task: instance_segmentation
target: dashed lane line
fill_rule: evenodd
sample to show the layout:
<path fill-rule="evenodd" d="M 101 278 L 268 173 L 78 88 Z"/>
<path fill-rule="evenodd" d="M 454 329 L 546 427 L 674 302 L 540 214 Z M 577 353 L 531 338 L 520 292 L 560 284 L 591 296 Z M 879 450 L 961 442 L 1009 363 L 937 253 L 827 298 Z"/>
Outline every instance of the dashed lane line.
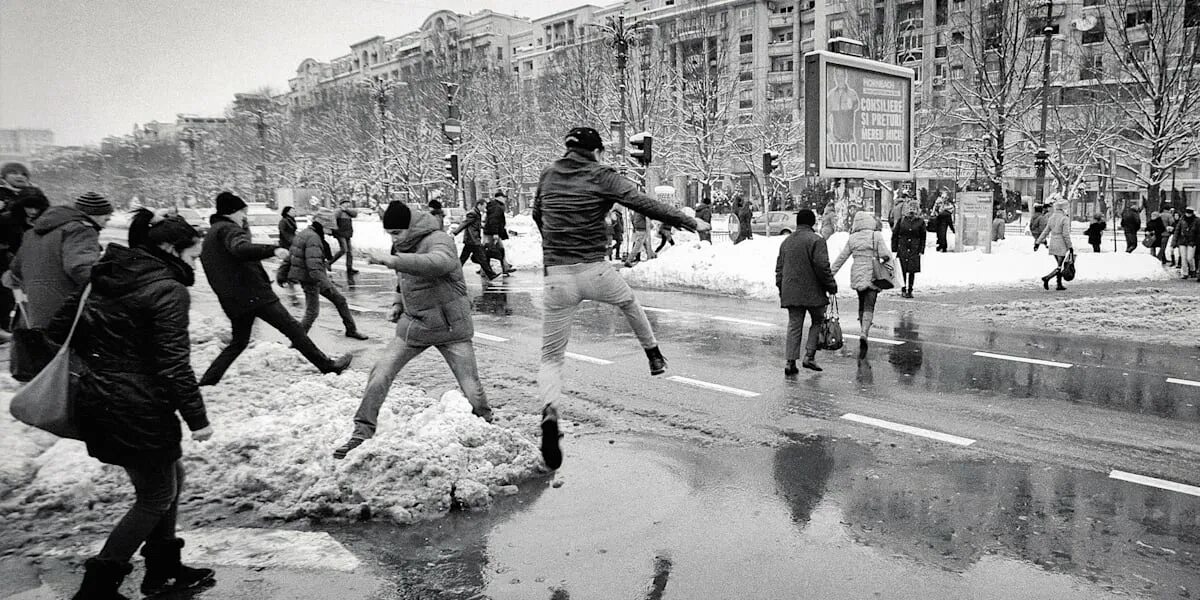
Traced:
<path fill-rule="evenodd" d="M 496 342 L 500 343 L 509 341 L 509 339 L 484 333 L 479 332 L 475 332 L 474 337 L 485 341 Z"/>
<path fill-rule="evenodd" d="M 776 324 L 759 321 L 721 316 L 711 316 L 710 318 L 714 320 L 732 323 L 759 326 L 772 327 Z"/>
<path fill-rule="evenodd" d="M 869 337 L 868 336 L 868 341 L 872 343 L 878 343 L 886 345 L 897 346 L 905 344 L 907 342 L 903 340 L 897 340 Z M 843 338 L 849 338 L 858 339 L 862 336 L 855 334 L 843 334 Z"/>
<path fill-rule="evenodd" d="M 1073 366 L 1072 364 L 1045 360 L 1011 356 L 1007 355 L 982 352 L 973 352 L 974 356 L 1032 364 L 1060 368 L 1069 368 Z"/>
<path fill-rule="evenodd" d="M 670 376 L 667 379 L 695 387 L 727 393 L 747 398 L 758 397 L 759 393 L 732 387 L 722 385 L 689 378 L 680 376 Z"/>
<path fill-rule="evenodd" d="M 1175 378 L 1168 378 L 1166 382 L 1170 383 L 1188 386 L 1200 387 L 1200 382 L 1190 380 Z"/>
<path fill-rule="evenodd" d="M 569 358 L 580 361 L 600 365 L 609 365 L 613 364 L 613 361 L 570 352 L 566 352 L 566 356 Z"/>
<path fill-rule="evenodd" d="M 840 418 L 886 429 L 945 442 L 961 446 L 968 446 L 973 444 L 976 440 L 935 431 L 860 415 L 852 413 L 847 413 Z"/>
<path fill-rule="evenodd" d="M 1110 478 L 1138 484 L 1200 497 L 1200 487 L 1189 485 L 1167 480 L 1135 474 L 1118 470 L 1112 470 L 1109 475 Z"/>
<path fill-rule="evenodd" d="M 677 313 L 678 311 L 673 309 L 657 308 L 655 307 L 643 306 L 643 310 L 650 312 L 668 313 Z"/>

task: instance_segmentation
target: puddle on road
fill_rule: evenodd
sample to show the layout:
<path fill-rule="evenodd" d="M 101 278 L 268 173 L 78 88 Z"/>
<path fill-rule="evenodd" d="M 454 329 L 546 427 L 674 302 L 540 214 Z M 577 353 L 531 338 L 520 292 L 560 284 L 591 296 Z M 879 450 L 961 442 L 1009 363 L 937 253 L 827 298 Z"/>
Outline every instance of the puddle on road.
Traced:
<path fill-rule="evenodd" d="M 967 461 L 882 465 L 863 447 L 848 441 L 806 437 L 778 448 L 700 448 L 662 439 L 637 437 L 609 444 L 599 439 L 569 439 L 562 487 L 551 488 L 548 481 L 526 483 L 522 492 L 485 513 L 458 513 L 438 522 L 411 527 L 359 526 L 335 532 L 359 554 L 377 561 L 383 574 L 396 580 L 404 598 L 603 599 L 899 598 L 1092 599 L 1128 595 L 1172 598 L 1200 594 L 1200 499 L 1111 480 L 1103 474 L 992 461 Z"/>

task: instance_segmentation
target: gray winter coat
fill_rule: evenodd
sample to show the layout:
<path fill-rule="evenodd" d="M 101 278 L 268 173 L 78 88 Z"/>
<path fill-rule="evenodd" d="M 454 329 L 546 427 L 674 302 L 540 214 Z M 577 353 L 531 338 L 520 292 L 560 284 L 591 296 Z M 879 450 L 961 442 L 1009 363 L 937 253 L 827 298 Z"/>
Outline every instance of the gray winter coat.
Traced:
<path fill-rule="evenodd" d="M 1071 238 L 1071 224 L 1070 219 L 1063 211 L 1055 211 L 1048 219 L 1045 229 L 1035 242 L 1040 243 L 1048 240 L 1047 246 L 1050 254 L 1054 256 L 1066 256 L 1072 247 Z"/>
<path fill-rule="evenodd" d="M 10 267 L 14 281 L 27 296 L 28 324 L 32 328 L 45 327 L 54 316 L 67 298 L 84 287 L 91 277 L 92 268 L 102 254 L 99 239 L 100 226 L 79 210 L 70 206 L 53 206 L 46 210 L 34 223 L 33 228 L 24 234 L 21 246 Z"/>
<path fill-rule="evenodd" d="M 396 335 L 410 346 L 425 347 L 472 340 L 474 334 L 470 303 L 454 240 L 450 235 L 439 228 L 436 217 L 422 212 L 413 212 L 411 225 L 402 238 L 394 244 L 394 253 L 386 264 L 399 273 L 398 295 L 396 302 L 403 305 L 404 311 L 397 323 Z"/>
<path fill-rule="evenodd" d="M 824 306 L 828 304 L 828 294 L 836 294 L 837 288 L 830 266 L 826 240 L 822 238 L 808 225 L 799 225 L 796 231 L 789 235 L 780 246 L 775 273 L 782 307 L 807 307 Z"/>
<path fill-rule="evenodd" d="M 891 260 L 892 255 L 881 233 L 875 231 L 875 217 L 867 212 L 861 211 L 855 215 L 851 234 L 846 245 L 832 266 L 832 271 L 835 275 L 849 258 L 854 258 L 851 270 L 851 287 L 857 291 L 863 291 L 871 288 L 874 280 L 874 263 L 880 258 Z"/>

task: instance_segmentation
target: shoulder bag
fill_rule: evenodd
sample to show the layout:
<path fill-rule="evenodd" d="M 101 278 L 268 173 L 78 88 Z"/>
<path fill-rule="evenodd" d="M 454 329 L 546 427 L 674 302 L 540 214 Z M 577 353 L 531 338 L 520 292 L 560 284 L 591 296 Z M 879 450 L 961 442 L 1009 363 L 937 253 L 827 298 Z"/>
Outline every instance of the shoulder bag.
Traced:
<path fill-rule="evenodd" d="M 74 393 L 77 388 L 77 375 L 71 371 L 71 341 L 91 290 L 90 283 L 81 296 L 75 318 L 67 339 L 52 360 L 11 398 L 10 413 L 21 422 L 64 438 L 81 439 L 74 415 L 75 400 Z"/>
<path fill-rule="evenodd" d="M 826 306 L 825 318 L 817 332 L 817 349 L 835 351 L 841 349 L 845 343 L 840 325 L 838 308 L 836 296 L 830 295 L 830 303 Z"/>
<path fill-rule="evenodd" d="M 878 242 L 881 236 L 872 233 L 872 248 L 874 256 L 872 263 L 873 272 L 872 277 L 872 285 L 882 290 L 893 289 L 896 285 L 896 281 L 895 268 L 890 259 L 881 257 L 878 251 Z"/>
<path fill-rule="evenodd" d="M 1064 260 L 1061 270 L 1062 278 L 1066 281 L 1072 281 L 1076 275 L 1075 254 L 1073 249 L 1070 249 Z"/>

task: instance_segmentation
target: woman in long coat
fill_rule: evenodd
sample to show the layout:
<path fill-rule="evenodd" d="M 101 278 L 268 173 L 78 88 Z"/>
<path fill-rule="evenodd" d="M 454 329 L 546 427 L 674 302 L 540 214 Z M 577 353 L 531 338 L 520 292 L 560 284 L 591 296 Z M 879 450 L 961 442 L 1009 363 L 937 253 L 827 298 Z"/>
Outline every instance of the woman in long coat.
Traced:
<path fill-rule="evenodd" d="M 874 286 L 874 263 L 880 260 L 890 261 L 892 256 L 882 235 L 875 230 L 877 221 L 874 215 L 865 211 L 860 211 L 854 217 L 851 234 L 846 245 L 832 266 L 832 271 L 835 275 L 849 258 L 853 256 L 853 263 L 851 269 L 851 287 L 857 291 L 859 302 L 858 312 L 861 329 L 861 335 L 859 343 L 859 359 L 865 358 L 868 350 L 867 340 L 873 321 L 877 296 L 881 288 Z"/>
<path fill-rule="evenodd" d="M 896 253 L 901 271 L 902 285 L 901 292 L 903 297 L 912 299 L 915 282 L 915 275 L 921 271 L 921 255 L 924 253 L 928 234 L 925 219 L 917 214 L 917 201 L 909 201 L 905 208 L 905 213 L 895 225 L 892 231 L 892 248 Z"/>
<path fill-rule="evenodd" d="M 83 307 L 72 346 L 86 369 L 79 382 L 76 421 L 89 454 L 104 463 L 120 466 L 126 471 L 136 494 L 133 506 L 115 526 L 97 556 L 86 561 L 86 573 L 75 600 L 124 598 L 117 590 L 131 570 L 130 559 L 140 546 L 145 560 L 145 573 L 140 589 L 147 597 L 212 584 L 214 571 L 183 566 L 179 560 L 183 541 L 176 536 L 176 520 L 183 482 L 180 416 L 198 442 L 213 435 L 190 359 L 188 287 L 194 283 L 193 263 L 201 249 L 201 236 L 182 218 L 172 216 L 152 224 L 153 214 L 144 209 L 130 222 L 129 248 L 111 243 L 91 271 L 91 295 L 81 301 L 82 291 L 69 298 L 47 327 L 48 338 L 64 343 L 81 302 Z"/>
<path fill-rule="evenodd" d="M 1055 204 L 1055 212 L 1047 219 L 1045 228 L 1037 240 L 1037 245 L 1046 241 L 1049 252 L 1056 260 L 1057 264 L 1055 269 L 1042 278 L 1044 289 L 1049 290 L 1049 279 L 1057 278 L 1056 290 L 1065 290 L 1062 281 L 1061 269 L 1066 256 L 1073 250 L 1071 239 L 1071 227 L 1070 218 L 1065 214 L 1066 204 L 1065 200 Z"/>

